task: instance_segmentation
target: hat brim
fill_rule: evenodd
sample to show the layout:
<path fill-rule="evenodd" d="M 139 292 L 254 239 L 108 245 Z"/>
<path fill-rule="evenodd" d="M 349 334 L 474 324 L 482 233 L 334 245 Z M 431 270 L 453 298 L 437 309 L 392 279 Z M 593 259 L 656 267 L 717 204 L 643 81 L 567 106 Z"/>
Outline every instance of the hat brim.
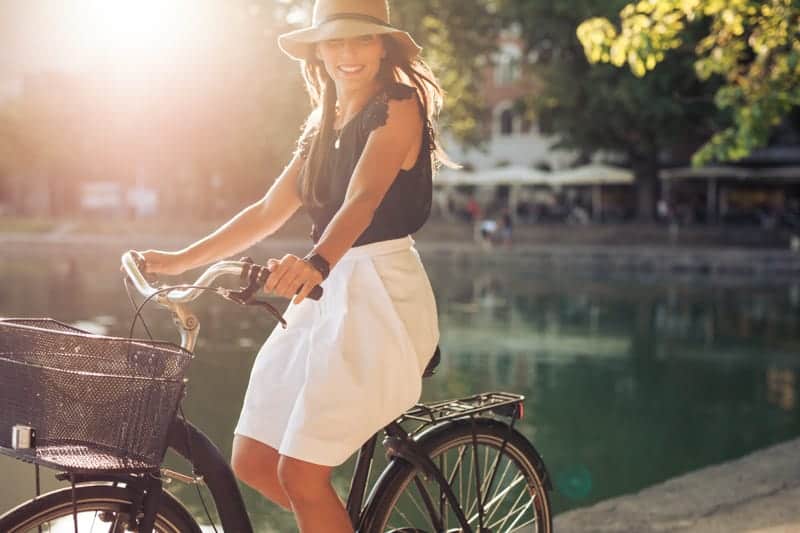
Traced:
<path fill-rule="evenodd" d="M 315 43 L 324 40 L 338 38 L 346 38 L 371 34 L 388 34 L 396 41 L 407 58 L 412 59 L 420 53 L 421 48 L 408 33 L 398 29 L 365 21 L 346 19 L 341 19 L 327 22 L 319 27 L 311 27 L 297 30 L 283 34 L 278 37 L 278 44 L 282 51 L 294 60 L 308 60 L 313 52 Z"/>

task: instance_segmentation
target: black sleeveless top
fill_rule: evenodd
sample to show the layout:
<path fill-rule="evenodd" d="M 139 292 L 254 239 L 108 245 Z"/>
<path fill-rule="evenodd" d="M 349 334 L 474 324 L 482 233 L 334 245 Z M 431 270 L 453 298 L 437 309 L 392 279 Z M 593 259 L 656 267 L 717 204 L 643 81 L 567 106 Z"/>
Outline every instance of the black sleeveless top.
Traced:
<path fill-rule="evenodd" d="M 316 243 L 344 201 L 348 184 L 371 131 L 385 124 L 388 116 L 388 100 L 394 99 L 418 98 L 416 88 L 398 83 L 382 88 L 341 130 L 338 149 L 334 147 L 335 139 L 329 147 L 324 147 L 323 164 L 326 174 L 319 183 L 321 195 L 325 200 L 322 206 L 304 205 L 311 217 L 313 224 L 311 234 L 312 239 Z M 432 137 L 428 120 L 423 116 L 422 142 L 418 157 L 412 169 L 399 171 L 375 213 L 371 223 L 355 242 L 354 246 L 403 237 L 419 230 L 427 219 L 430 213 L 432 198 Z M 317 131 L 312 131 L 298 141 L 298 150 L 304 158 L 308 155 L 311 141 Z"/>

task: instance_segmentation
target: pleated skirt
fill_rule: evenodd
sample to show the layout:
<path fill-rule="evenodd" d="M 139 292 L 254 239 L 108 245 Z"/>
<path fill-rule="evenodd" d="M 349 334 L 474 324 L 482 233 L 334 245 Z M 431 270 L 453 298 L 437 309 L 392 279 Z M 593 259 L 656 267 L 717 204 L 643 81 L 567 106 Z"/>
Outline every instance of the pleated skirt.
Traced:
<path fill-rule="evenodd" d="M 306 299 L 297 306 L 291 302 L 284 315 L 289 328 L 276 327 L 260 349 L 253 366 L 241 413 L 234 433 L 260 441 L 276 449 L 281 454 L 320 465 L 335 466 L 341 464 L 373 434 L 418 402 L 421 391 L 421 376 L 439 340 L 436 304 L 429 280 L 411 236 L 351 248 L 335 266 L 322 285 L 325 295 L 318 301 Z"/>

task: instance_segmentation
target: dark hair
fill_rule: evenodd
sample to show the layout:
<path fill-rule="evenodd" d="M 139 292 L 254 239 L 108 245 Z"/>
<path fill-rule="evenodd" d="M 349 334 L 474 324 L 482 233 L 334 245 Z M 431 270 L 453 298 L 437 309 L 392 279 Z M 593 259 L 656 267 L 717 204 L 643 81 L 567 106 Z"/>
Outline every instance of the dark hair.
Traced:
<path fill-rule="evenodd" d="M 308 154 L 300 170 L 301 191 L 304 202 L 313 205 L 319 205 L 324 202 L 317 185 L 317 178 L 321 173 L 323 153 L 322 147 L 330 145 L 333 140 L 333 129 L 337 96 L 334 82 L 325 69 L 323 62 L 310 53 L 310 57 L 302 62 L 302 72 L 313 109 L 305 124 L 302 139 L 309 144 Z M 437 139 L 437 121 L 443 100 L 443 92 L 429 66 L 419 57 L 409 60 L 402 52 L 396 41 L 388 35 L 381 35 L 386 53 L 385 57 L 382 61 L 377 77 L 383 87 L 396 82 L 410 84 L 416 88 L 420 99 L 429 133 L 429 145 L 432 150 L 431 164 L 434 172 L 440 164 L 452 167 L 458 166 L 449 159 Z"/>

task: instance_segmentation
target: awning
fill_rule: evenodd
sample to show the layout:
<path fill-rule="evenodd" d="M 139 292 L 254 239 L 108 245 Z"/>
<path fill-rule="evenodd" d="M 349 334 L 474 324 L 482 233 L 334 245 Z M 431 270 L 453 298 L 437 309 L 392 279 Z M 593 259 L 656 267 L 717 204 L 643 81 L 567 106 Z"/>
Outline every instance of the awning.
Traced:
<path fill-rule="evenodd" d="M 509 185 L 545 185 L 553 187 L 570 186 L 582 186 L 612 184 L 631 184 L 635 180 L 632 172 L 623 168 L 600 164 L 591 164 L 584 166 L 552 172 L 548 172 L 521 166 L 508 166 L 485 170 L 468 172 L 462 170 L 442 169 L 437 176 L 435 183 L 441 185 L 467 185 L 486 186 Z"/>
<path fill-rule="evenodd" d="M 742 179 L 776 179 L 788 181 L 800 181 L 800 166 L 789 166 L 758 168 L 724 165 L 714 165 L 703 167 L 684 167 L 661 170 L 659 174 L 661 179 L 721 179 L 725 178 Z"/>

